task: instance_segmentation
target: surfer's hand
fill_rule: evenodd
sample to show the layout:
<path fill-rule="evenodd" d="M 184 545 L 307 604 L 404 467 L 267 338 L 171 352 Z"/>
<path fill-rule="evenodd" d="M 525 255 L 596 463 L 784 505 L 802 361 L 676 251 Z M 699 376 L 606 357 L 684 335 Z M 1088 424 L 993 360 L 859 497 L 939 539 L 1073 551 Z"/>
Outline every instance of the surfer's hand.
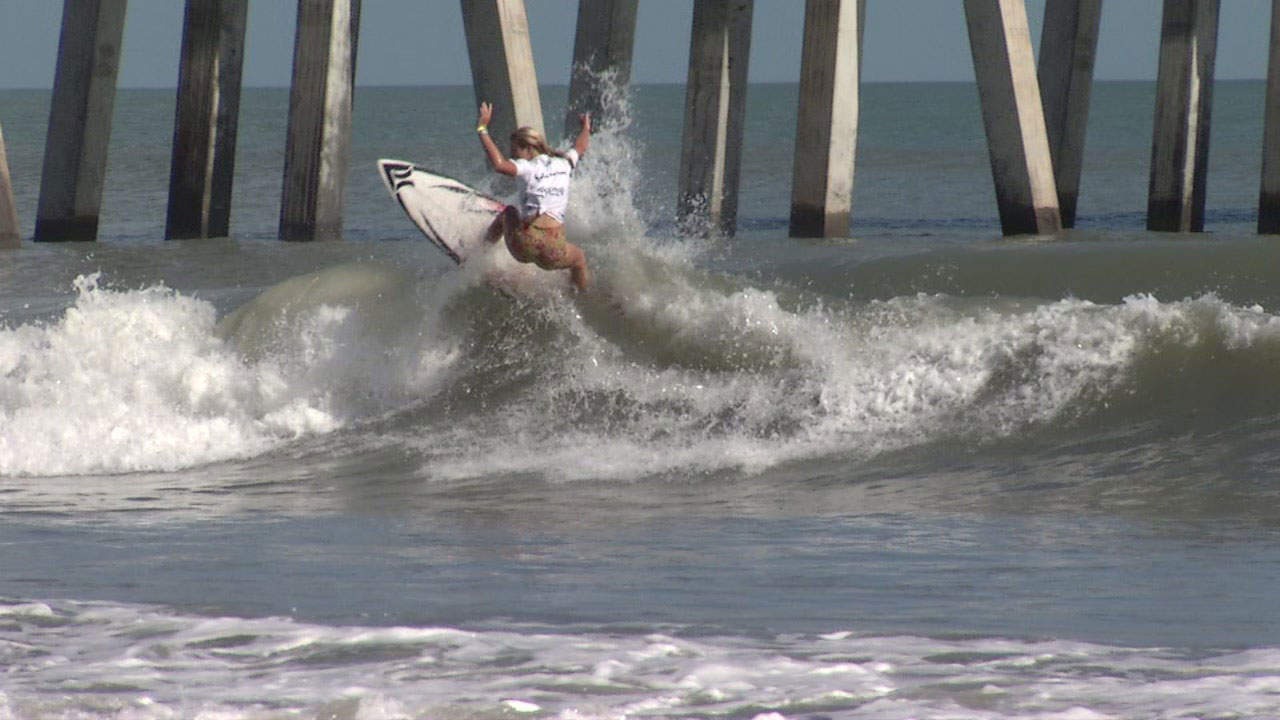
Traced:
<path fill-rule="evenodd" d="M 574 149 L 581 158 L 586 152 L 590 143 L 591 127 L 591 118 L 590 113 L 581 113 L 580 116 L 581 129 L 574 143 Z"/>
<path fill-rule="evenodd" d="M 477 126 L 487 126 L 492 118 L 493 108 L 491 104 L 487 102 L 481 102 L 479 109 L 479 113 L 477 122 Z"/>

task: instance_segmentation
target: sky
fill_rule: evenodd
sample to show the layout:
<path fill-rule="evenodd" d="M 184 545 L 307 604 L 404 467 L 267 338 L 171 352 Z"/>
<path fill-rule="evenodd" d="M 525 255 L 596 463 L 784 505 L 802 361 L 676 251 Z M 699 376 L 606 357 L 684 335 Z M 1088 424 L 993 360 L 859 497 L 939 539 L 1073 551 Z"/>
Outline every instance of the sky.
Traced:
<path fill-rule="evenodd" d="M 459 0 L 363 0 L 357 75 L 357 85 L 468 85 L 471 81 Z M 973 74 L 961 0 L 868 0 L 863 76 L 865 82 L 938 81 L 972 81 Z M 0 89 L 50 88 L 54 77 L 62 4 L 56 0 L 0 0 Z M 121 88 L 164 88 L 176 86 L 184 2 L 180 0 L 130 0 L 118 83 Z M 1157 0 L 1113 0 L 1104 3 L 1095 74 L 1098 80 L 1155 79 L 1162 3 Z M 632 72 L 634 83 L 682 83 L 686 80 L 692 0 L 640 0 Z M 250 87 L 286 87 L 290 84 L 296 3 L 292 0 L 250 0 L 243 83 Z M 756 0 L 749 71 L 750 82 L 795 82 L 798 78 L 803 17 L 802 0 Z M 1223 0 L 1221 10 L 1216 74 L 1219 79 L 1264 78 L 1271 1 L 1267 0 Z M 568 84 L 577 0 L 525 0 L 539 83 Z M 1045 0 L 1026 0 L 1034 43 L 1038 41 Z"/>

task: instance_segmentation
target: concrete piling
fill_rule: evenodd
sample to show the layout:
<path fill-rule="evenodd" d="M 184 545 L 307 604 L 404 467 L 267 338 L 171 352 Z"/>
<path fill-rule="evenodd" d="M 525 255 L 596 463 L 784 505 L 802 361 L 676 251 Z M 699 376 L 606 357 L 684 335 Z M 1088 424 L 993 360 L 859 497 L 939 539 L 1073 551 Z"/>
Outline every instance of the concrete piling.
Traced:
<path fill-rule="evenodd" d="M 186 5 L 175 117 L 175 125 L 166 231 L 167 239 L 222 237 L 229 235 L 232 184 L 238 121 L 247 8 L 247 0 L 188 0 Z"/>
<path fill-rule="evenodd" d="M 608 88 L 602 81 L 606 79 L 618 88 L 625 88 L 629 82 L 633 52 L 638 0 L 580 0 L 578 10 L 565 129 L 565 136 L 574 136 L 579 128 L 579 113 L 590 112 L 598 126 L 607 126 L 617 119 L 608 115 L 609 110 L 603 94 Z"/>
<path fill-rule="evenodd" d="M 988 145 L 1002 230 L 1005 235 L 1056 233 L 1062 228 L 1047 136 L 1025 6 L 1022 0 L 965 0 L 964 5 Z"/>
<path fill-rule="evenodd" d="M 714 228 L 725 234 L 734 234 L 736 222 L 753 5 L 753 0 L 695 0 L 694 5 L 677 205 L 678 219 L 687 232 L 705 233 Z"/>
<path fill-rule="evenodd" d="M 1164 0 L 1160 52 L 1157 80 L 1152 154 L 1148 201 L 1147 226 L 1150 231 L 1197 232 L 1203 231 L 1214 68 L 1220 0 Z"/>
<path fill-rule="evenodd" d="M 1262 172 L 1258 216 L 1258 233 L 1263 234 L 1280 234 L 1280 0 L 1272 0 L 1268 63 L 1265 96 L 1262 159 Z"/>
<path fill-rule="evenodd" d="M 859 114 L 862 21 L 865 17 L 865 0 L 806 0 L 790 217 L 790 234 L 794 237 L 845 237 L 849 231 Z"/>
<path fill-rule="evenodd" d="M 127 0 L 64 0 L 56 74 L 52 97 L 34 239 L 38 241 L 93 241 L 97 235 Z"/>
<path fill-rule="evenodd" d="M 1038 77 L 1062 223 L 1063 227 L 1074 227 L 1083 161 L 1086 131 L 1102 5 L 1102 0 L 1047 0 L 1039 50 Z"/>
<path fill-rule="evenodd" d="M 299 0 L 289 112 L 279 237 L 285 240 L 309 240 L 341 237 L 346 173 L 349 160 L 351 119 L 361 0 Z"/>
<path fill-rule="evenodd" d="M 17 214 L 3 133 L 3 126 L 0 124 L 0 247 L 12 246 L 19 242 L 21 235 Z"/>
<path fill-rule="evenodd" d="M 501 141 L 518 127 L 529 126 L 545 133 L 540 98 L 524 0 L 460 0 L 477 104 L 484 101 L 491 102 L 494 106 L 491 134 Z"/>

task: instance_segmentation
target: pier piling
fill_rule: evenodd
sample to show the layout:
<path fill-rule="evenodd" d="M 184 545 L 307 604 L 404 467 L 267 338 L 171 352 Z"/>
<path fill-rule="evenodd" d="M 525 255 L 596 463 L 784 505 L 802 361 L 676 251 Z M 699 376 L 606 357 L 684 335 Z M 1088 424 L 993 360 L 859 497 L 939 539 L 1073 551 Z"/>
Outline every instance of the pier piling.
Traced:
<path fill-rule="evenodd" d="M 794 237 L 842 237 L 848 235 L 851 210 L 859 114 L 861 54 L 865 0 L 806 0 L 790 217 L 790 234 Z"/>
<path fill-rule="evenodd" d="M 1102 5 L 1102 0 L 1047 0 L 1039 50 L 1038 77 L 1062 223 L 1063 227 L 1074 227 L 1082 168 L 1087 123 Z"/>
<path fill-rule="evenodd" d="M 753 0 L 695 0 L 694 4 L 677 206 L 679 223 L 689 232 L 705 233 L 714 228 L 727 235 L 733 234 L 736 222 L 753 6 Z"/>
<path fill-rule="evenodd" d="M 1062 228 L 1044 117 L 1025 7 L 1023 0 L 964 0 L 965 12 L 987 139 L 1002 230 L 1005 235 L 1056 233 Z"/>
<path fill-rule="evenodd" d="M 1220 0 L 1164 0 L 1154 119 L 1153 143 L 1148 201 L 1147 226 L 1151 231 L 1198 232 L 1203 231 L 1213 82 Z"/>
<path fill-rule="evenodd" d="M 12 246 L 18 243 L 21 235 L 17 214 L 3 133 L 3 126 L 0 124 L 0 247 Z"/>
<path fill-rule="evenodd" d="M 603 127 L 613 123 L 618 118 L 611 117 L 603 95 L 607 88 L 601 81 L 606 78 L 618 88 L 625 88 L 629 82 L 633 53 L 638 0 L 580 0 L 578 12 L 565 127 L 565 136 L 573 137 L 579 129 L 579 113 L 590 112 L 597 126 Z"/>
<path fill-rule="evenodd" d="M 308 240 L 340 237 L 342 232 L 346 170 L 348 166 L 354 81 L 361 0 L 299 0 L 289 112 L 279 237 L 284 240 Z"/>
<path fill-rule="evenodd" d="M 127 0 L 65 0 L 52 98 L 34 237 L 38 241 L 93 241 L 97 235 Z"/>
<path fill-rule="evenodd" d="M 232 185 L 238 121 L 247 8 L 247 0 L 187 0 L 184 25 L 175 117 L 174 139 L 165 237 L 170 239 L 224 237 L 229 234 Z"/>
<path fill-rule="evenodd" d="M 1262 173 L 1258 217 L 1258 233 L 1263 234 L 1280 234 L 1280 0 L 1272 0 L 1268 63 L 1266 82 L 1263 132 Z"/>
<path fill-rule="evenodd" d="M 484 100 L 494 104 L 491 134 L 501 141 L 518 127 L 529 126 L 545 133 L 539 92 L 524 0 L 460 0 L 477 105 Z"/>

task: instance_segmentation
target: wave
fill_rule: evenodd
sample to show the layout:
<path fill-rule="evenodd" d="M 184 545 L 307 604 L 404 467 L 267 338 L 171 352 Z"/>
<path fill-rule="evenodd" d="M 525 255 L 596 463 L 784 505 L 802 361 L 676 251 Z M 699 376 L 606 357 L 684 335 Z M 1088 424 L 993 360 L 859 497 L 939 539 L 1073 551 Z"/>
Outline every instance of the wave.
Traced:
<path fill-rule="evenodd" d="M 408 385 L 429 380 L 413 375 L 416 368 L 433 367 L 428 358 L 391 343 L 368 349 L 360 344 L 373 328 L 370 318 L 397 308 L 399 295 L 385 294 L 386 301 L 361 304 L 361 293 L 390 283 L 389 276 L 367 276 L 336 303 L 319 288 L 315 297 L 294 298 L 307 307 L 277 307 L 277 314 L 251 319 L 242 314 L 231 316 L 242 343 L 228 342 L 226 328 L 218 329 L 212 304 L 160 286 L 139 290 L 114 290 L 96 274 L 77 279 L 75 302 L 55 319 L 0 331 L 0 475 L 66 475 L 172 470 L 230 459 L 257 456 L 298 438 L 328 433 L 381 408 Z M 338 280 L 350 287 L 351 269 L 338 270 Z"/>
<path fill-rule="evenodd" d="M 114 289 L 99 274 L 79 278 L 69 307 L 0 331 L 0 476 L 47 476 L 169 471 L 268 455 L 285 447 L 324 455 L 392 445 L 421 460 L 421 476 L 443 480 L 515 475 L 571 480 L 751 472 L 830 457 L 861 461 L 904 449 L 1046 437 L 1065 430 L 1106 435 L 1133 424 L 1183 419 L 1183 426 L 1219 431 L 1280 413 L 1275 369 L 1280 279 L 1280 247 L 1261 239 L 1101 239 L 1080 230 L 1057 242 L 929 243 L 919 253 L 904 239 L 890 248 L 854 241 L 838 254 L 821 244 L 735 241 L 731 258 L 716 258 L 718 239 L 652 239 L 636 202 L 638 146 L 628 136 L 627 94 L 612 93 L 616 123 L 599 129 L 577 180 L 567 233 L 587 249 L 599 287 L 578 298 L 546 282 L 498 293 L 480 283 L 481 269 L 417 271 L 366 262 L 336 265 L 282 281 L 220 319 L 212 303 L 166 288 Z"/>
<path fill-rule="evenodd" d="M 347 428 L 422 453 L 424 474 L 441 479 L 527 472 L 562 479 L 631 479 L 648 474 L 749 471 L 830 455 L 864 457 L 934 442 L 988 442 L 1057 432 L 1067 427 L 1092 433 L 1152 420 L 1214 431 L 1280 413 L 1280 318 L 1256 306 L 1238 306 L 1212 295 L 1166 303 L 1144 294 L 1110 305 L 1079 299 L 969 298 L 925 294 L 873 301 L 841 300 L 768 289 L 661 256 L 600 253 L 599 291 L 578 298 L 556 291 L 511 300 L 454 272 L 424 277 L 369 263 L 348 264 L 287 280 L 217 322 L 211 304 L 161 287 L 132 291 L 108 289 L 96 275 L 78 281 L 76 302 L 56 321 L 0 330 L 0 474 L 63 475 L 167 470 L 261 455 L 285 444 Z"/>

